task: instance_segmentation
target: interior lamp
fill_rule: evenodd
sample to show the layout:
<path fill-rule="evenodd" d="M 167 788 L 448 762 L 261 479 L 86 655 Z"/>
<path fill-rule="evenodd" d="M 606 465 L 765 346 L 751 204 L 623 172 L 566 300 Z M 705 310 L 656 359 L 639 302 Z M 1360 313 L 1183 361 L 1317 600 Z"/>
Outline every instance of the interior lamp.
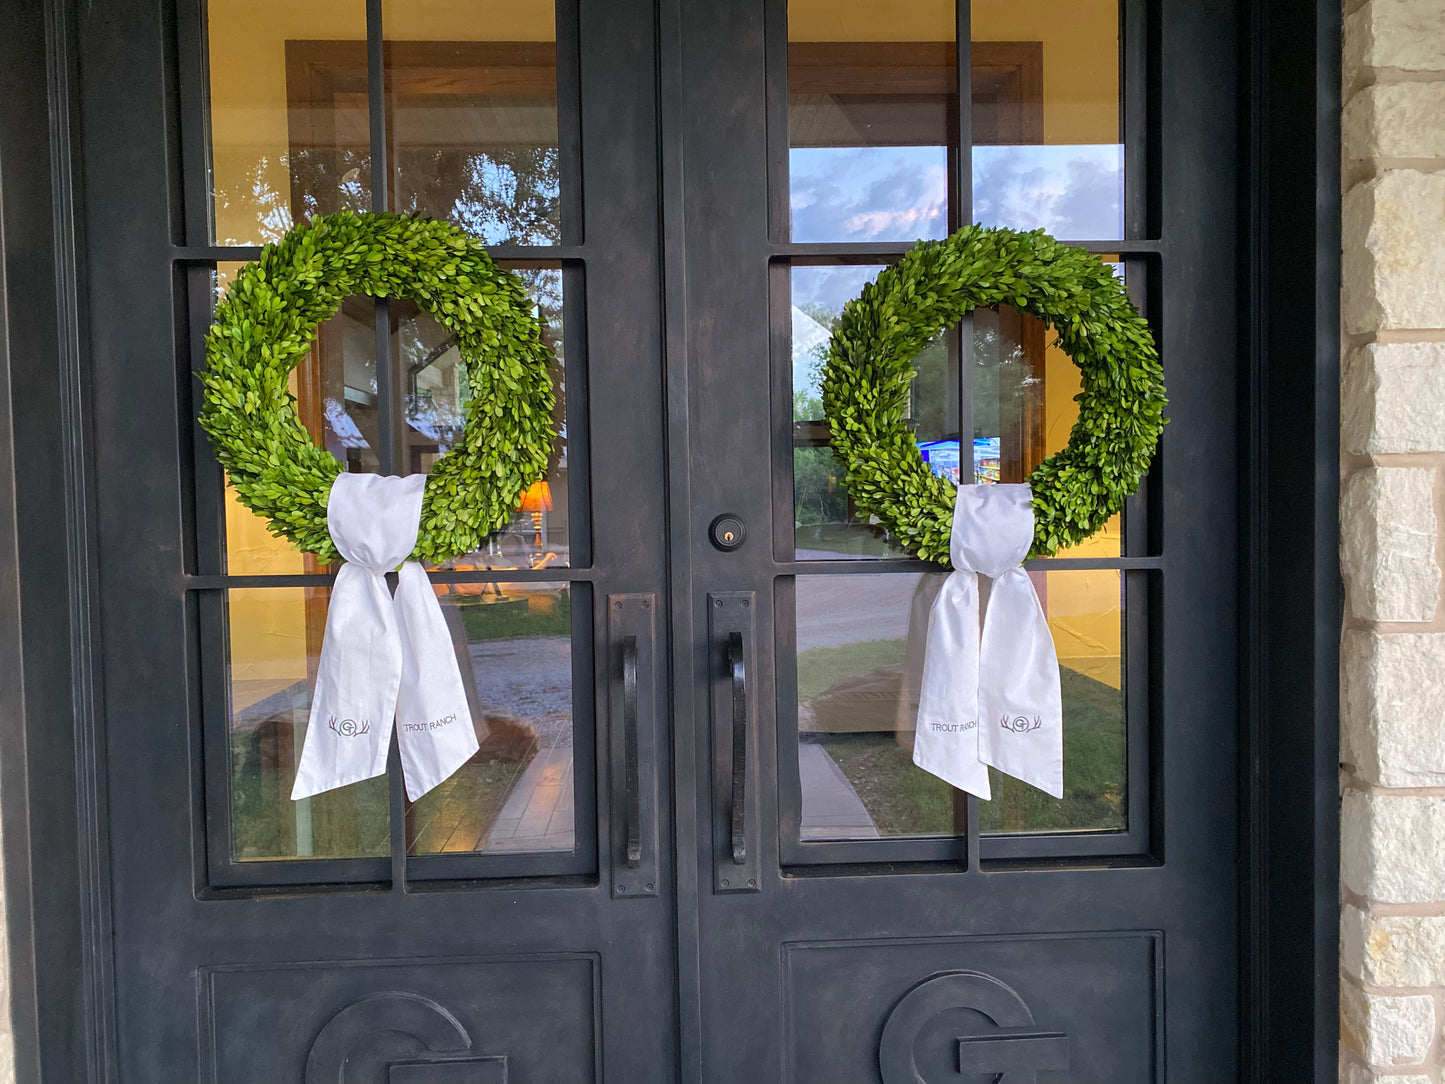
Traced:
<path fill-rule="evenodd" d="M 534 547 L 539 553 L 543 548 L 542 526 L 544 513 L 554 509 L 549 483 L 545 478 L 532 483 L 524 493 L 519 506 L 519 510 L 530 514 L 534 530 Z"/>

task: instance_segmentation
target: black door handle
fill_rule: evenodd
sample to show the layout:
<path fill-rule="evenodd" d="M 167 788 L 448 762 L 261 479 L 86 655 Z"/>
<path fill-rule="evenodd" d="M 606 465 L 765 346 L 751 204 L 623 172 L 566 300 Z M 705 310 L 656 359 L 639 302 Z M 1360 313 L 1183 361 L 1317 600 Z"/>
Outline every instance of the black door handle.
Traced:
<path fill-rule="evenodd" d="M 641 793 L 639 773 L 638 722 L 637 637 L 627 635 L 622 642 L 622 682 L 625 753 L 626 865 L 632 869 L 640 868 L 642 860 L 641 819 Z"/>
<path fill-rule="evenodd" d="M 740 632 L 732 632 L 729 637 L 728 654 L 732 685 L 732 776 L 730 820 L 732 862 L 742 866 L 746 861 L 747 688 L 743 638 Z"/>
<path fill-rule="evenodd" d="M 714 893 L 760 893 L 760 858 L 767 848 L 761 838 L 762 821 L 756 804 L 767 788 L 758 791 L 760 760 L 756 742 L 767 730 L 766 715 L 748 719 L 753 710 L 749 702 L 754 692 L 749 682 L 756 632 L 756 598 L 750 592 L 727 592 L 708 595 L 708 620 L 707 675 L 709 688 L 711 765 L 709 830 L 712 847 Z"/>
<path fill-rule="evenodd" d="M 611 891 L 614 899 L 657 896 L 659 885 L 657 730 L 659 694 L 656 678 L 656 596 L 646 593 L 608 595 L 607 668 L 607 819 L 611 826 L 605 850 L 612 868 Z"/>

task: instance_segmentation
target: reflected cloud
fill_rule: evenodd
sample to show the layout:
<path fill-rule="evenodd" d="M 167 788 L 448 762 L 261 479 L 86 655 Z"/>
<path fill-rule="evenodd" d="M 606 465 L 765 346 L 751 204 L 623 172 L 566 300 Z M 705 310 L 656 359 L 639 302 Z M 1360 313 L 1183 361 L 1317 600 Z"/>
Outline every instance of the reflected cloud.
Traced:
<path fill-rule="evenodd" d="M 942 146 L 898 147 L 793 148 L 790 152 L 790 197 L 793 241 L 858 241 L 936 239 L 946 235 L 948 216 L 948 183 L 946 150 Z"/>
<path fill-rule="evenodd" d="M 1102 144 L 1098 145 L 1021 145 L 977 146 L 973 148 L 973 184 L 974 220 L 983 225 L 1028 230 L 1042 228 L 1061 239 L 1082 240 L 1116 239 L 1123 237 L 1123 145 Z"/>
<path fill-rule="evenodd" d="M 795 148 L 790 151 L 790 193 L 792 240 L 799 242 L 858 242 L 931 239 L 946 237 L 948 218 L 948 180 L 946 150 L 938 146 Z M 975 146 L 972 151 L 974 222 L 1025 230 L 1041 228 L 1062 239 L 1113 239 L 1122 237 L 1123 147 L 1117 144 L 1019 145 Z"/>
<path fill-rule="evenodd" d="M 867 265 L 795 266 L 792 271 L 792 304 L 826 326 L 840 313 L 845 303 L 858 295 L 865 284 L 874 281 L 883 268 L 881 264 Z"/>

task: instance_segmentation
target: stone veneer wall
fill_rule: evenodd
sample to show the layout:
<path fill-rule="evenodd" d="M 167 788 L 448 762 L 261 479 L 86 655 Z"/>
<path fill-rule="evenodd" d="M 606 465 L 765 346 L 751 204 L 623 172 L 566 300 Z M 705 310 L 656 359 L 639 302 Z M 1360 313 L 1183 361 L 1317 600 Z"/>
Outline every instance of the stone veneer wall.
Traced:
<path fill-rule="evenodd" d="M 1342 646 L 1342 803 L 1341 1080 L 1353 1084 L 1439 1084 L 1445 1080 L 1445 625 L 1441 590 L 1445 512 L 1445 0 L 1355 0 L 1346 3 L 1343 138 L 1343 214 L 1342 561 L 1347 597 Z"/>

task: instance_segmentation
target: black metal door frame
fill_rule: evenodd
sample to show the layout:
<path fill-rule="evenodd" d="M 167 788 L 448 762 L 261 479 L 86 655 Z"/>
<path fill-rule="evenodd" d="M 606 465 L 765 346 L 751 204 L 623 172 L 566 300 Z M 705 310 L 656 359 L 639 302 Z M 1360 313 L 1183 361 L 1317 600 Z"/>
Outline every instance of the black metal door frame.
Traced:
<path fill-rule="evenodd" d="M 1246 238 L 1239 303 L 1246 336 L 1242 380 L 1244 567 L 1250 571 L 1243 596 L 1242 847 L 1247 872 L 1240 908 L 1245 972 L 1241 997 L 1242 1076 L 1252 1082 L 1333 1078 L 1336 1039 L 1337 639 L 1338 134 L 1340 13 L 1337 5 L 1257 1 L 1241 9 L 1240 230 Z M 76 70 L 76 51 L 96 46 L 96 9 L 55 0 L 37 5 L 6 0 L 0 58 L 0 239 L 5 301 L 0 341 L 6 379 L 0 386 L 0 529 L 9 555 L 0 582 L 0 654 L 8 680 L 0 685 L 0 793 L 19 1080 L 113 1080 L 107 826 L 97 664 L 91 374 L 90 299 L 106 287 L 82 274 L 87 242 L 77 152 L 81 96 L 94 73 Z M 686 333 L 678 279 L 664 279 L 666 346 L 679 351 Z M 664 64 L 659 81 L 663 122 L 679 106 L 681 70 Z M 663 55 L 675 51 L 680 31 L 678 9 L 664 4 L 659 25 Z M 678 206 L 663 205 L 663 245 L 679 241 L 685 225 Z M 663 145 L 663 187 L 681 183 L 678 146 Z M 696 1006 L 696 975 L 683 977 L 683 1035 L 696 1034 L 688 1005 Z M 687 1040 L 680 1051 L 681 1076 L 694 1077 L 700 1051 Z M 677 937 L 682 958 L 695 955 L 698 932 L 684 924 Z M 686 408 L 686 388 L 668 387 L 669 420 Z M 679 842 L 698 837 L 684 803 L 676 829 Z M 678 780 L 684 782 L 696 750 L 678 747 Z M 687 506 L 686 478 L 672 478 L 670 500 Z M 686 546 L 673 551 L 674 575 L 688 576 Z M 688 639 L 676 636 L 674 664 L 687 663 Z M 699 891 L 683 867 L 679 893 Z"/>

